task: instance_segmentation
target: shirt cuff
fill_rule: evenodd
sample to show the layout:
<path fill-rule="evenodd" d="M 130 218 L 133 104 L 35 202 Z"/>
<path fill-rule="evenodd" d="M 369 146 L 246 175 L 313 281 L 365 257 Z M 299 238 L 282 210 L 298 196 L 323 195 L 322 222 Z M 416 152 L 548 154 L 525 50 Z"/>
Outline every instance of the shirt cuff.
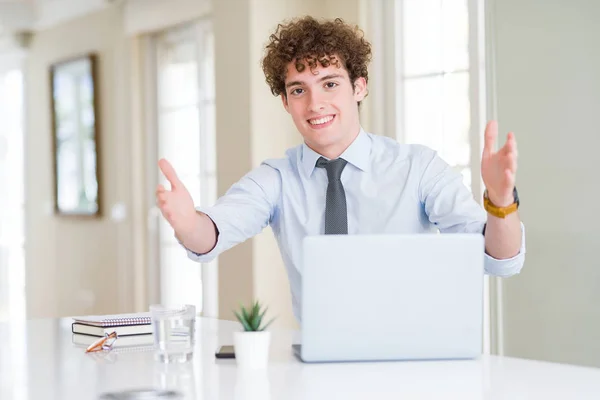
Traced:
<path fill-rule="evenodd" d="M 521 270 L 524 264 L 526 250 L 525 239 L 525 228 L 523 223 L 521 221 L 521 246 L 518 254 L 511 258 L 505 259 L 496 259 L 485 252 L 484 266 L 486 274 L 502 277 L 509 277 L 519 273 Z"/>
<path fill-rule="evenodd" d="M 182 242 L 177 239 L 180 244 L 186 250 L 188 258 L 199 263 L 208 263 L 217 257 L 223 250 L 222 230 L 218 228 L 224 226 L 221 222 L 222 218 L 219 212 L 214 208 L 204 208 L 196 207 L 196 210 L 205 214 L 212 220 L 216 228 L 216 239 L 217 241 L 213 249 L 206 253 L 197 253 L 184 246 Z"/>

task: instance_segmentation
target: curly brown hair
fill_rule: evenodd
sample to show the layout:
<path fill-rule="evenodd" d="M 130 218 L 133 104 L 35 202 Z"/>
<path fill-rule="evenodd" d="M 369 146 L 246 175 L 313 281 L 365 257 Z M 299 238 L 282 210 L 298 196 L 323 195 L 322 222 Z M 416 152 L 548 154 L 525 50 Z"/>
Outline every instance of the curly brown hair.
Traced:
<path fill-rule="evenodd" d="M 371 60 L 372 55 L 370 43 L 364 39 L 364 32 L 357 26 L 348 25 L 341 19 L 319 21 L 309 15 L 284 24 L 278 24 L 276 31 L 269 38 L 269 43 L 265 46 L 266 53 L 262 61 L 262 66 L 268 86 L 275 97 L 285 92 L 285 80 L 288 64 L 294 60 L 297 72 L 302 72 L 305 68 L 304 61 L 313 72 L 318 63 L 325 68 L 332 64 L 340 68 L 340 62 L 347 72 L 353 86 L 357 78 L 364 77 L 368 82 L 368 65 Z"/>

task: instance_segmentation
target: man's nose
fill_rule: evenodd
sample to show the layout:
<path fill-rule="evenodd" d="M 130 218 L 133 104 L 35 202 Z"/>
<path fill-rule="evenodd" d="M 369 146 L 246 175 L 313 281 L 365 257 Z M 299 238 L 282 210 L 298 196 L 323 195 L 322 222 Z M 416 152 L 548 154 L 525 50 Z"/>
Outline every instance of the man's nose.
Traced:
<path fill-rule="evenodd" d="M 316 91 L 311 91 L 310 94 L 309 110 L 312 112 L 319 112 L 323 110 L 324 110 L 325 106 L 324 100 L 322 95 Z"/>

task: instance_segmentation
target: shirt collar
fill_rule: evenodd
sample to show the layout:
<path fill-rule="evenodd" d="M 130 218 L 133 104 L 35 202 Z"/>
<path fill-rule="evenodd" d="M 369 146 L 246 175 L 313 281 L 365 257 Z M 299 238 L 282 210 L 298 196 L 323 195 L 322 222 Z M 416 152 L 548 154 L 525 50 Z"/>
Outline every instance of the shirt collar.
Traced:
<path fill-rule="evenodd" d="M 371 139 L 361 127 L 358 135 L 350 145 L 339 157 L 363 171 L 367 172 L 370 168 L 370 163 Z M 311 176 L 312 173 L 316 165 L 316 161 L 322 156 L 303 143 L 302 146 L 302 166 L 307 176 Z"/>

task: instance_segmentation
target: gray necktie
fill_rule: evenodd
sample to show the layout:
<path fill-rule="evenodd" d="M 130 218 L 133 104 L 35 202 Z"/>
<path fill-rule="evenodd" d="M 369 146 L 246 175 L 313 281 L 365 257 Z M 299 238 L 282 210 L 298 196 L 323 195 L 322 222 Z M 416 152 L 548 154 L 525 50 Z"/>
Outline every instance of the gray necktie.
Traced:
<path fill-rule="evenodd" d="M 328 183 L 326 195 L 325 224 L 325 234 L 348 234 L 346 198 L 344 189 L 340 179 L 343 170 L 347 163 L 346 160 L 339 158 L 328 162 L 325 158 L 321 157 L 317 161 L 316 166 L 326 169 L 328 177 Z"/>

